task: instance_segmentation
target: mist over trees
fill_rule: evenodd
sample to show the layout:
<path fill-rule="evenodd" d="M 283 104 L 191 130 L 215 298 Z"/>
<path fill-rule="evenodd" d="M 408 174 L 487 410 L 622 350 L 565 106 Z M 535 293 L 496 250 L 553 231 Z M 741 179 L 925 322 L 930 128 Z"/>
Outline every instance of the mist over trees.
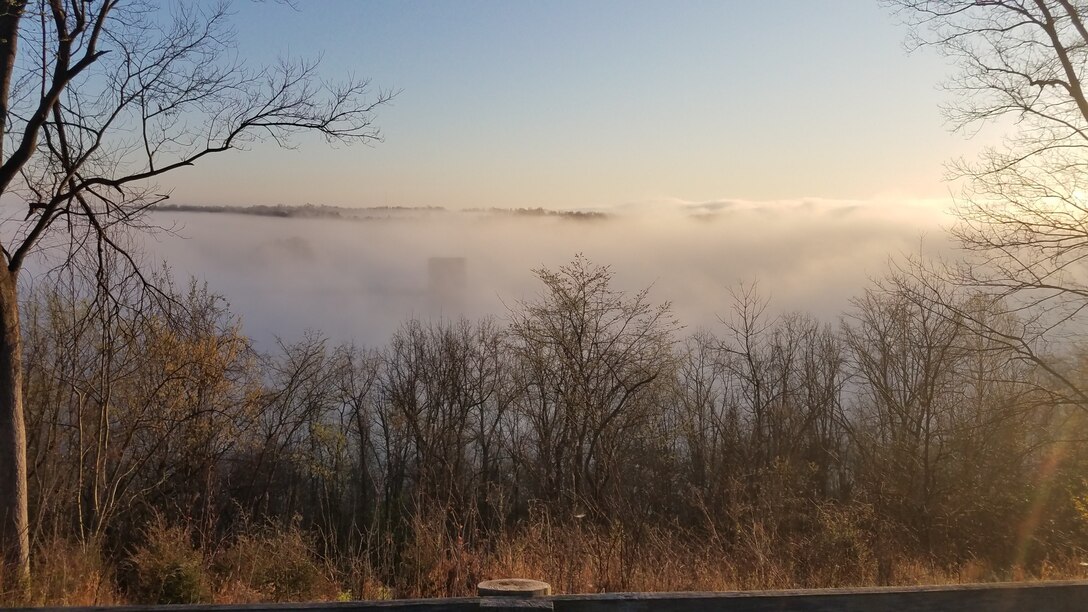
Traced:
<path fill-rule="evenodd" d="M 1054 404 L 1048 378 L 1003 345 L 912 299 L 917 290 L 896 276 L 870 286 L 836 324 L 800 313 L 769 316 L 768 301 L 749 285 L 723 296 L 721 326 L 710 330 L 682 330 L 652 293 L 614 290 L 612 269 L 577 257 L 564 267 L 536 270 L 541 292 L 499 320 L 405 321 L 385 347 L 338 345 L 315 333 L 263 355 L 254 350 L 224 302 L 199 285 L 157 281 L 172 300 L 97 306 L 94 287 L 72 273 L 25 296 L 24 314 L 31 537 L 37 551 L 69 546 L 114 568 L 106 580 L 140 601 L 208 600 L 243 580 L 252 599 L 292 597 L 252 559 L 290 541 L 307 587 L 293 597 L 332 596 L 324 588 L 371 596 L 458 595 L 495 571 L 529 568 L 566 590 L 642 588 L 656 558 L 703 568 L 660 574 L 660 587 L 888 584 L 920 580 L 919 568 L 974 568 L 980 578 L 1046 570 L 1083 559 L 1088 526 L 1084 411 Z M 963 294 L 954 306 L 999 328 L 1017 324 L 983 296 Z M 141 295 L 137 279 L 113 278 L 115 295 Z M 162 577 L 179 572 L 193 580 L 180 586 Z"/>
<path fill-rule="evenodd" d="M 537 269 L 538 295 L 511 303 L 504 318 L 405 320 L 384 346 L 338 345 L 317 331 L 259 352 L 223 300 L 202 286 L 142 270 L 120 239 L 159 198 L 146 180 L 257 138 L 313 131 L 333 139 L 372 140 L 371 111 L 389 95 L 367 98 L 363 81 L 322 90 L 309 63 L 253 72 L 214 60 L 230 46 L 224 11 L 181 13 L 161 24 L 140 8 L 120 14 L 117 3 L 9 3 L 0 20 L 0 102 L 6 151 L 0 163 L 0 194 L 17 195 L 27 210 L 20 229 L 0 246 L 0 525 L 2 601 L 67 602 L 254 600 L 467 594 L 478 580 L 505 574 L 535 575 L 564 591 L 824 586 L 1082 575 L 1088 546 L 1088 410 L 1083 343 L 1085 212 L 1081 173 L 1088 104 L 1080 82 L 1088 51 L 1084 7 L 1073 1 L 897 1 L 921 45 L 937 46 L 959 62 L 962 103 L 949 114 L 960 128 L 1012 116 L 1020 125 L 1004 146 L 956 167 L 966 186 L 954 232 L 967 258 L 943 267 L 910 261 L 870 284 L 835 321 L 805 312 L 777 314 L 756 286 L 738 286 L 722 299 L 719 326 L 686 330 L 651 290 L 620 292 L 611 268 L 578 255 L 565 266 Z M 27 257 L 48 238 L 60 245 L 63 265 L 31 286 L 18 279 Z M 16 55 L 16 41 L 41 51 L 43 60 Z"/>

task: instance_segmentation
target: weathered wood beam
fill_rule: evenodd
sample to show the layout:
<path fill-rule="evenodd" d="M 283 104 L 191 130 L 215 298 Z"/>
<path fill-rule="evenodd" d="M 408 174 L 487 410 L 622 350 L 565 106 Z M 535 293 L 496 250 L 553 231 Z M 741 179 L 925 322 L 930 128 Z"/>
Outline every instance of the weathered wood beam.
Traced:
<path fill-rule="evenodd" d="M 1064 612 L 1082 612 L 1088 609 L 1088 581 L 1050 582 L 844 589 L 734 592 L 720 593 L 619 593 L 552 596 L 521 600 L 494 597 L 343 602 L 227 605 L 190 605 L 48 608 L 14 608 L 12 612 L 285 612 L 297 610 L 307 612 L 530 612 L 703 612 Z"/>

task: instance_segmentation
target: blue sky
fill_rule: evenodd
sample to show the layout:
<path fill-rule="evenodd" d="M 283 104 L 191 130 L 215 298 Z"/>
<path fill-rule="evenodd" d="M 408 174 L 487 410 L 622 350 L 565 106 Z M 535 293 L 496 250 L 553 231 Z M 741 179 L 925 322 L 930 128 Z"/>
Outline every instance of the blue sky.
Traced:
<path fill-rule="evenodd" d="M 290 5 L 273 2 L 236 2 L 234 7 L 240 53 L 252 64 L 274 61 L 277 56 L 322 57 L 322 73 L 331 80 L 347 74 L 371 77 L 375 85 L 402 91 L 377 117 L 386 141 L 375 146 L 331 147 L 316 139 L 303 139 L 293 151 L 261 145 L 182 172 L 164 181 L 176 203 L 386 205 L 474 207 L 606 208 L 641 202 L 823 198 L 837 200 L 934 199 L 948 196 L 942 164 L 951 158 L 976 152 L 982 141 L 948 133 L 938 110 L 947 95 L 937 87 L 949 72 L 942 59 L 927 51 L 907 55 L 902 44 L 907 32 L 884 6 L 863 0 L 728 2 L 382 2 L 321 0 Z"/>

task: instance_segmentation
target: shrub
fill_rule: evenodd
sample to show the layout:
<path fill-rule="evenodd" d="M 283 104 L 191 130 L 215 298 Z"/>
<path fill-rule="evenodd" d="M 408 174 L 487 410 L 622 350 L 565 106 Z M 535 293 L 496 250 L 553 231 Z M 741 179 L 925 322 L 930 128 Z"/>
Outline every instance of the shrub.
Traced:
<path fill-rule="evenodd" d="M 339 591 L 329 578 L 323 565 L 319 563 L 310 538 L 296 525 L 283 528 L 267 527 L 254 534 L 244 534 L 216 557 L 213 568 L 220 582 L 220 594 L 232 601 L 294 601 L 335 599 Z"/>
<path fill-rule="evenodd" d="M 113 580 L 113 572 L 103 557 L 100 545 L 96 542 L 80 543 L 60 538 L 46 541 L 37 548 L 33 557 L 31 604 L 35 605 L 74 606 L 109 605 L 117 603 L 118 599 Z"/>

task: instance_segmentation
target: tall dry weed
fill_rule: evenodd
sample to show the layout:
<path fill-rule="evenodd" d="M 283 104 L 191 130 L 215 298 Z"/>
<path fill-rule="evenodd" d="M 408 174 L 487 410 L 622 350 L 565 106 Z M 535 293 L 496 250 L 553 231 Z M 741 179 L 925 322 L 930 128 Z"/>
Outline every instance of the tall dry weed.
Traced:
<path fill-rule="evenodd" d="M 325 564 L 318 559 L 312 539 L 295 524 L 282 528 L 266 526 L 252 533 L 240 535 L 215 557 L 212 566 L 216 587 L 215 600 L 224 603 L 324 600 L 336 598 L 339 592 Z"/>

